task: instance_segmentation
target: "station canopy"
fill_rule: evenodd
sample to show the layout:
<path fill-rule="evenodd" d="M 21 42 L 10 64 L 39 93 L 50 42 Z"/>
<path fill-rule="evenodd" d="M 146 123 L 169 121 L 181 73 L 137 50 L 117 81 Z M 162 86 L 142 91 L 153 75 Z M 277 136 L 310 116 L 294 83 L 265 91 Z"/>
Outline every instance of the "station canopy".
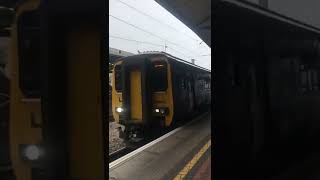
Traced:
<path fill-rule="evenodd" d="M 157 2 L 166 9 L 177 18 L 192 30 L 209 46 L 211 47 L 211 0 L 156 0 L 156 3 Z"/>
<path fill-rule="evenodd" d="M 133 55 L 135 54 L 128 52 L 118 49 L 109 47 L 109 63 L 115 63 L 116 60 L 122 57 L 125 57 Z"/>

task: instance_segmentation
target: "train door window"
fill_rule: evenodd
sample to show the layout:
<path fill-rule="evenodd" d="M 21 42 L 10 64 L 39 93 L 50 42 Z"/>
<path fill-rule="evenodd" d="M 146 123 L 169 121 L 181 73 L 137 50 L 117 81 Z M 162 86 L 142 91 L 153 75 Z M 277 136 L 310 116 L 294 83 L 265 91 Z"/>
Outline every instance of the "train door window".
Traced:
<path fill-rule="evenodd" d="M 151 73 L 151 86 L 153 91 L 165 91 L 167 88 L 168 81 L 167 78 L 167 66 L 166 62 L 155 62 L 152 64 Z"/>
<path fill-rule="evenodd" d="M 18 21 L 18 36 L 19 70 L 19 80 L 20 80 L 19 84 L 22 91 L 26 97 L 31 98 L 35 98 L 40 97 L 41 80 L 40 63 L 40 18 L 38 12 L 35 11 L 31 12 L 27 12 L 21 15 Z"/>
<path fill-rule="evenodd" d="M 122 66 L 120 65 L 116 65 L 114 69 L 115 79 L 115 87 L 116 91 L 121 92 L 122 90 L 122 71 L 121 73 Z"/>

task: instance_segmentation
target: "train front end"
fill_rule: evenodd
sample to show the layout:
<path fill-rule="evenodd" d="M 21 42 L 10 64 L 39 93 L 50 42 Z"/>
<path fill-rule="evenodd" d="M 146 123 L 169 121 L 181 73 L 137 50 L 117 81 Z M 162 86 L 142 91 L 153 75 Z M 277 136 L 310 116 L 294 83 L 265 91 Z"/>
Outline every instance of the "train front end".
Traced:
<path fill-rule="evenodd" d="M 171 79 L 170 65 L 167 59 L 163 56 L 137 55 L 133 56 L 127 57 L 117 62 L 114 67 L 112 82 L 112 110 L 115 121 L 121 125 L 120 134 L 120 138 L 130 141 L 138 141 L 152 137 L 162 132 L 172 124 L 173 112 L 172 84 Z"/>

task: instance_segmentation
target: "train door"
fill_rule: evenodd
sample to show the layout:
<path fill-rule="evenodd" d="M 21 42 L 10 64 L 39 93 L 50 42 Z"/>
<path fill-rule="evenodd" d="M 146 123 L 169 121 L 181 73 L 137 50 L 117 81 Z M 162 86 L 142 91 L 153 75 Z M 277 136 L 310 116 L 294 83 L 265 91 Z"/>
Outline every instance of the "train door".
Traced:
<path fill-rule="evenodd" d="M 35 167 L 40 165 L 40 150 L 43 143 L 42 135 L 42 121 L 40 85 L 39 62 L 40 59 L 38 55 L 39 45 L 39 22 L 38 9 L 40 2 L 39 0 L 31 0 L 20 2 L 16 8 L 13 23 L 11 27 L 11 36 L 9 60 L 8 64 L 10 68 L 10 121 L 9 125 L 10 151 L 10 157 L 12 161 L 12 165 L 14 170 L 14 174 L 17 180 L 24 179 L 28 180 L 33 179 L 37 179 L 40 171 L 40 169 Z M 36 156 L 32 156 L 34 152 Z"/>
<path fill-rule="evenodd" d="M 131 113 L 130 115 L 132 120 L 141 120 L 142 118 L 142 103 L 141 84 L 141 71 L 138 69 L 134 69 L 130 71 L 130 101 Z"/>
<path fill-rule="evenodd" d="M 144 134 L 149 134 L 144 131 L 147 131 L 151 128 L 148 128 L 150 122 L 151 112 L 152 99 L 150 87 L 149 62 L 150 60 L 139 57 L 127 57 L 131 60 L 123 60 L 121 67 L 121 83 L 122 91 L 122 103 L 123 111 L 119 117 L 119 123 L 126 126 L 124 133 L 119 135 L 126 139 L 132 139 L 139 140 L 144 138 Z"/>
<path fill-rule="evenodd" d="M 122 85 L 123 105 L 124 111 L 121 118 L 119 117 L 121 120 L 122 118 L 124 122 L 125 120 L 125 124 L 129 123 L 133 124 L 140 123 L 145 120 L 143 116 L 144 112 L 142 108 L 142 94 L 143 96 L 142 90 L 143 72 L 142 63 L 138 62 L 130 62 L 126 61 L 122 63 L 121 73 L 122 75 L 121 82 L 122 80 Z"/>
<path fill-rule="evenodd" d="M 46 63 L 44 68 L 47 68 L 47 73 L 45 77 L 45 91 L 43 106 L 46 123 L 44 138 L 48 145 L 58 150 L 47 153 L 51 156 L 48 170 L 52 179 L 84 179 L 93 180 L 106 178 L 107 165 L 106 160 L 107 151 L 106 147 L 107 141 L 106 126 L 108 114 L 106 106 L 107 100 L 107 89 L 108 81 L 106 75 L 108 72 L 106 56 L 105 24 L 106 20 L 104 16 L 102 1 L 73 1 L 54 1 L 44 1 L 44 8 L 45 21 L 43 22 L 44 30 L 44 43 L 46 51 L 43 59 Z"/>
<path fill-rule="evenodd" d="M 105 163 L 107 138 L 105 133 L 108 114 L 104 106 L 107 102 L 107 92 L 106 88 L 108 83 L 106 76 L 108 72 L 105 50 L 106 39 L 105 38 L 106 26 L 102 26 L 106 22 L 103 1 L 84 1 L 80 2 L 73 0 L 68 1 L 58 0 L 28 0 L 19 2 L 17 6 L 16 15 L 12 29 L 12 55 L 10 59 L 12 72 L 10 110 L 10 133 L 11 155 L 16 179 L 34 180 L 78 179 L 101 180 L 106 178 L 107 164 Z"/>

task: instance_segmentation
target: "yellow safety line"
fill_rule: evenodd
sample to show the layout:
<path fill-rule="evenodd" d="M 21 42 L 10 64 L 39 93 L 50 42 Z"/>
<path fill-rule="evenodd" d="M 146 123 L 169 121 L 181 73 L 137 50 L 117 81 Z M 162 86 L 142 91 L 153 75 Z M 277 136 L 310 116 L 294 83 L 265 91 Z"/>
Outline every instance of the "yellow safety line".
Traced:
<path fill-rule="evenodd" d="M 192 160 L 188 162 L 188 163 L 178 174 L 174 179 L 175 180 L 182 180 L 188 173 L 198 161 L 211 145 L 211 138 L 201 149 L 193 158 Z"/>

